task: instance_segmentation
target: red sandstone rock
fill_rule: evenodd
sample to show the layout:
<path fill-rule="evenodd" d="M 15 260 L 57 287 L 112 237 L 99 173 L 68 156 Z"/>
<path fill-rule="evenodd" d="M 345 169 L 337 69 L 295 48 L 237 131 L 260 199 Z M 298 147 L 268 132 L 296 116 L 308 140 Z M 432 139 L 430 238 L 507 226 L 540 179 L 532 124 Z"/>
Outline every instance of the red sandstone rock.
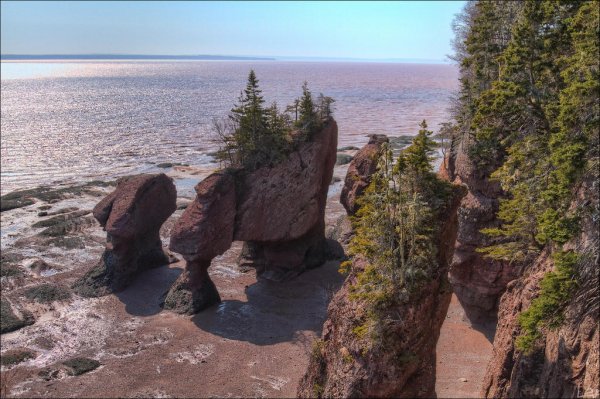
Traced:
<path fill-rule="evenodd" d="M 214 173 L 196 187 L 197 197 L 189 206 L 173 228 L 170 247 L 173 251 L 181 253 L 187 261 L 186 270 L 169 292 L 165 301 L 165 307 L 181 313 L 195 313 L 220 301 L 219 295 L 207 272 L 211 259 L 227 250 L 234 240 L 247 241 L 243 263 L 256 267 L 258 275 L 275 280 L 282 280 L 299 274 L 306 268 L 323 264 L 328 249 L 324 233 L 324 216 L 328 190 L 336 158 L 337 138 L 337 124 L 331 119 L 320 132 L 315 133 L 311 140 L 300 144 L 298 149 L 285 160 L 273 166 L 263 167 L 249 173 L 242 170 Z"/>
<path fill-rule="evenodd" d="M 74 284 L 75 291 L 84 296 L 98 296 L 123 290 L 140 271 L 169 263 L 169 257 L 164 253 L 159 233 L 160 227 L 176 209 L 176 191 L 172 180 L 164 174 L 142 174 L 121 180 L 114 191 L 98 203 L 92 212 L 107 233 L 107 246 L 100 262 L 95 266 L 81 279 Z"/>
<path fill-rule="evenodd" d="M 153 175 L 143 174 L 122 180 L 114 191 L 98 203 L 92 212 L 94 216 L 112 237 L 131 238 L 149 231 L 158 229 L 175 210 L 176 191 L 172 180 L 164 174 Z"/>
<path fill-rule="evenodd" d="M 564 320 L 558 328 L 545 328 L 542 339 L 535 345 L 531 354 L 525 354 L 517 349 L 514 342 L 520 333 L 518 318 L 522 311 L 526 310 L 540 293 L 540 282 L 546 274 L 554 269 L 550 248 L 546 248 L 535 261 L 527 265 L 523 275 L 509 284 L 501 300 L 498 313 L 498 325 L 495 337 L 493 354 L 487 369 L 481 393 L 481 397 L 519 397 L 542 398 L 575 397 L 600 397 L 600 300 L 598 294 L 598 251 L 599 235 L 597 222 L 591 212 L 583 212 L 581 234 L 564 245 L 564 250 L 575 250 L 582 255 L 576 266 L 579 284 L 564 310 Z M 597 188 L 591 177 L 581 185 L 573 204 L 581 208 L 584 202 L 591 209 L 597 209 L 599 202 Z"/>
<path fill-rule="evenodd" d="M 352 285 L 356 282 L 358 272 L 364 270 L 366 261 L 354 257 L 352 271 L 330 304 L 328 310 L 328 318 L 323 328 L 322 343 L 314 348 L 307 372 L 300 382 L 298 390 L 298 397 L 432 397 L 435 393 L 436 342 L 450 302 L 451 292 L 448 288 L 447 272 L 454 248 L 457 226 L 456 211 L 462 198 L 466 193 L 466 188 L 456 185 L 454 193 L 443 213 L 439 215 L 440 230 L 435 240 L 438 251 L 437 265 L 430 280 L 419 288 L 418 300 L 414 298 L 389 310 L 389 318 L 395 329 L 383 346 L 371 346 L 369 333 L 363 336 L 355 330 L 366 318 L 367 307 L 362 299 L 350 298 Z"/>
<path fill-rule="evenodd" d="M 483 228 L 497 227 L 499 223 L 496 216 L 499 205 L 499 199 L 504 195 L 498 182 L 489 180 L 489 175 L 495 168 L 493 164 L 489 169 L 483 169 L 472 163 L 464 146 L 460 145 L 449 154 L 447 164 L 439 171 L 443 175 L 447 175 L 448 180 L 466 184 L 469 189 L 469 193 L 463 200 L 458 212 L 458 232 L 454 257 L 450 269 L 449 279 L 457 296 L 471 320 L 494 318 L 498 304 L 499 299 L 509 282 L 520 275 L 522 268 L 517 262 L 511 263 L 491 260 L 475 250 L 498 242 L 480 232 Z"/>
<path fill-rule="evenodd" d="M 234 177 L 230 173 L 224 172 L 218 172 L 209 176 L 196 186 L 197 197 L 186 209 L 171 231 L 170 249 L 183 255 L 186 260 L 202 259 L 209 260 L 223 253 L 230 247 L 233 240 L 234 226 L 236 211 L 236 194 Z"/>
<path fill-rule="evenodd" d="M 298 239 L 323 221 L 328 188 L 332 178 L 336 159 L 337 143 L 337 124 L 332 120 L 309 142 L 303 143 L 297 151 L 291 154 L 288 159 L 273 167 L 263 167 L 243 177 L 242 189 L 238 198 L 238 218 L 236 222 L 235 240 L 266 242 L 280 242 Z"/>
<path fill-rule="evenodd" d="M 368 143 L 355 155 L 348 168 L 344 183 L 340 197 L 340 201 L 349 215 L 353 215 L 358 209 L 356 202 L 357 198 L 362 194 L 369 184 L 371 175 L 376 171 L 381 145 L 389 141 L 386 135 L 371 135 Z"/>

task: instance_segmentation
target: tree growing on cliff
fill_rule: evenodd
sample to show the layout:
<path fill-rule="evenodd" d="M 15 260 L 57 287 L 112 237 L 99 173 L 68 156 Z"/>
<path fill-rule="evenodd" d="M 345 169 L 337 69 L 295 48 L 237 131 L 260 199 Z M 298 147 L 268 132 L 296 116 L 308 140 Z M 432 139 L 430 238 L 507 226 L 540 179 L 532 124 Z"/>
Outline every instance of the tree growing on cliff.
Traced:
<path fill-rule="evenodd" d="M 453 108 L 457 134 L 480 176 L 498 181 L 504 192 L 497 215 L 501 225 L 481 231 L 494 240 L 493 244 L 478 250 L 491 258 L 528 265 L 544 248 L 552 253 L 556 270 L 543 279 L 540 294 L 520 319 L 523 335 L 516 343 L 520 349 L 531 348 L 546 328 L 551 328 L 570 297 L 578 274 L 579 262 L 569 262 L 569 267 L 564 267 L 563 246 L 578 234 L 580 214 L 587 210 L 573 198 L 579 183 L 591 175 L 597 177 L 600 115 L 599 36 L 600 27 L 597 3 L 582 1 L 535 1 L 513 2 L 480 1 L 468 5 L 457 26 L 456 58 L 460 63 L 461 94 Z M 580 254 L 573 253 L 573 259 L 580 259 Z"/>
<path fill-rule="evenodd" d="M 302 86 L 302 96 L 299 102 L 299 117 L 295 124 L 297 128 L 299 128 L 302 133 L 301 137 L 305 140 L 309 138 L 312 133 L 320 127 L 319 121 L 313 100 L 312 94 L 308 88 L 308 83 L 305 81 Z"/>
<path fill-rule="evenodd" d="M 303 92 L 302 98 L 296 100 L 293 106 L 288 106 L 285 112 L 281 113 L 276 103 L 267 108 L 254 71 L 250 70 L 246 86 L 239 96 L 238 103 L 232 108 L 227 120 L 213 120 L 213 128 L 216 139 L 220 147 L 216 154 L 216 158 L 227 166 L 242 167 L 251 170 L 264 166 L 275 164 L 283 160 L 296 144 L 309 139 L 313 133 L 322 127 L 324 119 L 321 114 L 331 117 L 331 104 L 334 100 L 329 97 L 319 96 L 319 108 L 315 107 L 307 83 L 302 86 Z M 295 110 L 295 121 L 293 122 L 287 113 Z"/>
<path fill-rule="evenodd" d="M 435 232 L 435 218 L 449 192 L 449 184 L 438 179 L 432 171 L 430 162 L 434 144 L 430 137 L 431 133 L 423 120 L 419 133 L 394 162 L 393 153 L 387 144 L 383 145 L 377 171 L 372 177 L 371 183 L 360 200 L 361 205 L 353 222 L 355 233 L 350 244 L 350 255 L 364 257 L 368 265 L 357 277 L 357 282 L 352 288 L 352 297 L 366 300 L 370 307 L 369 312 L 370 316 L 364 326 L 378 339 L 385 335 L 387 311 L 396 303 L 404 302 L 417 292 L 420 283 L 427 280 L 436 266 L 436 251 L 432 243 Z"/>

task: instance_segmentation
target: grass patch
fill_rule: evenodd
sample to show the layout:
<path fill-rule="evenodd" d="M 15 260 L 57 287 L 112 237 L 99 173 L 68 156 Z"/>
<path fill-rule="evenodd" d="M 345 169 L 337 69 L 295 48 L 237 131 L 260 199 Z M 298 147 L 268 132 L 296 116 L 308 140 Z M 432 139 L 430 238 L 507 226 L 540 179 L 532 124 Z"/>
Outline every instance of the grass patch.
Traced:
<path fill-rule="evenodd" d="M 360 339 L 362 339 L 366 337 L 369 331 L 369 326 L 368 322 L 353 328 L 352 331 L 355 336 Z"/>

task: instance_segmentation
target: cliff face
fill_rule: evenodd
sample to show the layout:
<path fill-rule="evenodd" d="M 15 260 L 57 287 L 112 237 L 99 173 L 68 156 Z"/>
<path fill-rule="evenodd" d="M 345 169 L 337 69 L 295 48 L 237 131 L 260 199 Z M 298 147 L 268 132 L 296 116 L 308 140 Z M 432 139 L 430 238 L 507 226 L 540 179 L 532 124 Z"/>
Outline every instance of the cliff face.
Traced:
<path fill-rule="evenodd" d="M 468 156 L 466 148 L 460 145 L 452 151 L 447 163 L 447 168 L 442 168 L 443 174 L 456 183 L 465 183 L 468 187 L 469 191 L 463 200 L 458 211 L 458 230 L 455 251 L 449 272 L 449 278 L 454 291 L 470 317 L 494 317 L 499 299 L 509 282 L 519 276 L 521 269 L 521 265 L 484 258 L 476 249 L 487 246 L 493 243 L 492 239 L 483 235 L 480 231 L 485 228 L 496 227 L 499 223 L 496 217 L 500 199 L 503 194 L 499 184 L 489 179 L 490 170 L 485 170 L 477 167 Z"/>
<path fill-rule="evenodd" d="M 527 266 L 524 275 L 509 284 L 506 292 L 502 297 L 498 314 L 498 327 L 495 338 L 493 356 L 487 370 L 481 395 L 487 397 L 598 397 L 600 393 L 600 353 L 598 273 L 598 182 L 590 177 L 580 185 L 572 206 L 582 206 L 584 210 L 581 234 L 565 245 L 565 250 L 575 250 L 582 255 L 576 267 L 579 285 L 566 308 L 564 321 L 559 328 L 546 330 L 543 339 L 530 355 L 526 355 L 515 348 L 515 340 L 520 332 L 518 317 L 540 293 L 540 282 L 546 273 L 555 269 L 549 247 L 532 264 Z"/>
<path fill-rule="evenodd" d="M 448 266 L 452 257 L 457 226 L 456 210 L 466 190 L 462 187 L 457 186 L 444 212 L 440 214 L 439 221 L 440 228 L 434 242 L 438 249 L 437 267 L 430 280 L 422 285 L 413 298 L 389 311 L 388 318 L 394 326 L 389 338 L 384 345 L 371 345 L 368 341 L 370 337 L 357 333 L 357 328 L 366 315 L 368 307 L 363 301 L 351 297 L 352 286 L 356 283 L 357 276 L 365 267 L 365 261 L 358 257 L 353 260 L 353 269 L 341 289 L 334 297 L 328 309 L 328 319 L 324 325 L 322 339 L 315 344 L 308 369 L 299 386 L 298 395 L 304 397 L 429 397 L 434 394 L 435 367 L 435 347 L 441 326 L 446 314 L 451 294 L 447 278 Z"/>

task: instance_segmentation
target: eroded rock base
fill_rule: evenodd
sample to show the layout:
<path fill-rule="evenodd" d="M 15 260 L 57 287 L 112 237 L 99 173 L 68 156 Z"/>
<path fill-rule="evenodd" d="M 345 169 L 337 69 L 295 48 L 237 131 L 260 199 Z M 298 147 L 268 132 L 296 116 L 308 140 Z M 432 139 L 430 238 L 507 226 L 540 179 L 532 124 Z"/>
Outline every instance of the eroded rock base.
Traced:
<path fill-rule="evenodd" d="M 167 294 L 164 304 L 164 308 L 171 310 L 177 313 L 191 315 L 221 302 L 221 299 L 215 285 L 208 274 L 208 268 L 210 265 L 210 261 L 187 262 L 186 269 L 179 277 Z"/>

